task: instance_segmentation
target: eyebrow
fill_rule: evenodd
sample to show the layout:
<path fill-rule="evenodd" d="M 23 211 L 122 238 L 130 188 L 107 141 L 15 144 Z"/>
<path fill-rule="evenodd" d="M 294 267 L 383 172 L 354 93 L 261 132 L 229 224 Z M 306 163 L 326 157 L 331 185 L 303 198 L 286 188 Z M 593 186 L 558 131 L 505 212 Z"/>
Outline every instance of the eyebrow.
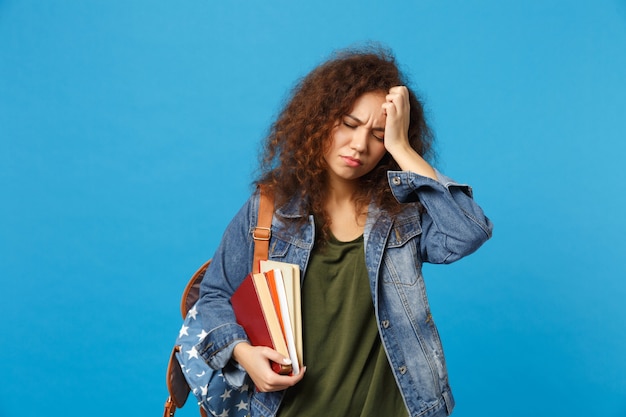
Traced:
<path fill-rule="evenodd" d="M 361 125 L 365 123 L 358 118 L 352 115 L 348 114 L 345 116 L 348 117 L 352 119 Z M 384 134 L 385 128 L 383 127 L 372 127 L 372 130 L 375 131 L 383 132 Z"/>

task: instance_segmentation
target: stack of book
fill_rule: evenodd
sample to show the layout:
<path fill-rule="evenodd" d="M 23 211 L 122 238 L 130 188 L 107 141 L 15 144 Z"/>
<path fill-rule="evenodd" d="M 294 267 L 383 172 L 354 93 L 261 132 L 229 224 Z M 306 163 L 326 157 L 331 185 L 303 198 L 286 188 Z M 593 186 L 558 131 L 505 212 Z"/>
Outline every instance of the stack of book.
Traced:
<path fill-rule="evenodd" d="M 302 364 L 302 328 L 301 305 L 300 271 L 298 265 L 274 261 L 265 260 L 260 262 L 260 273 L 250 273 L 231 297 L 231 303 L 238 323 L 244 328 L 252 345 L 257 346 L 267 346 L 274 349 L 286 357 L 290 358 L 292 365 L 285 365 L 272 362 L 272 367 L 277 373 L 298 375 Z"/>

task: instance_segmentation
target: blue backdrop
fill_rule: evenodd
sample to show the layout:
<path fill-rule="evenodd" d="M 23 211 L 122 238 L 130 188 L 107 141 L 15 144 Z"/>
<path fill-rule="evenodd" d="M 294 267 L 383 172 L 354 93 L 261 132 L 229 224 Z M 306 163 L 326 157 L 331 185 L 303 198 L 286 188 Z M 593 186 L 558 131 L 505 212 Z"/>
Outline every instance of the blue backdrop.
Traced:
<path fill-rule="evenodd" d="M 181 322 L 177 305 L 186 280 L 213 252 L 228 221 L 248 195 L 259 144 L 291 85 L 335 49 L 371 39 L 391 46 L 425 100 L 438 142 L 438 167 L 448 175 L 474 186 L 475 196 L 496 225 L 494 238 L 476 254 L 451 266 L 427 267 L 426 278 L 433 311 L 441 332 L 457 404 L 455 416 L 626 416 L 626 314 L 625 221 L 626 81 L 626 2 L 622 0 L 572 1 L 318 1 L 312 2 L 276 1 L 35 1 L 0 0 L 0 266 L 2 297 L 0 308 L 0 417 L 59 416 L 160 415 L 166 395 L 165 366 Z M 179 416 L 198 415 L 192 400 Z"/>

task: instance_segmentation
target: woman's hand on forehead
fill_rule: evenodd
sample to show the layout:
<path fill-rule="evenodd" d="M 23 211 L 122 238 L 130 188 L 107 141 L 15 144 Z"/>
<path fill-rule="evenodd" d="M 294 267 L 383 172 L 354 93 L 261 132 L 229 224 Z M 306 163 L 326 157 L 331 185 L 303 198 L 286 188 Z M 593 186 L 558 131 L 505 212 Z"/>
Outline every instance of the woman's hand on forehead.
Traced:
<path fill-rule="evenodd" d="M 396 86 L 391 88 L 385 98 L 385 102 L 381 105 L 386 115 L 385 134 L 384 144 L 387 150 L 393 154 L 394 149 L 403 146 L 409 146 L 408 136 L 408 132 L 410 121 L 410 105 L 408 89 L 404 86 Z"/>

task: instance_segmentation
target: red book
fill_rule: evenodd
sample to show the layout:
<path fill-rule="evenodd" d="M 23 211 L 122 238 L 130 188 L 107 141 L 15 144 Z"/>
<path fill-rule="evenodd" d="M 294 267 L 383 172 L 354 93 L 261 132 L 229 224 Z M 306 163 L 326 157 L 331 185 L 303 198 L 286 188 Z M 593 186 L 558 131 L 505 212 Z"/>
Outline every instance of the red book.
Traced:
<path fill-rule="evenodd" d="M 289 359 L 289 354 L 276 309 L 273 302 L 267 281 L 263 273 L 254 274 L 250 273 L 244 280 L 240 286 L 231 297 L 231 302 L 237 321 L 245 330 L 252 345 L 257 346 L 266 346 L 276 350 L 285 357 Z M 272 369 L 280 374 L 290 374 L 292 366 L 271 362 Z"/>

